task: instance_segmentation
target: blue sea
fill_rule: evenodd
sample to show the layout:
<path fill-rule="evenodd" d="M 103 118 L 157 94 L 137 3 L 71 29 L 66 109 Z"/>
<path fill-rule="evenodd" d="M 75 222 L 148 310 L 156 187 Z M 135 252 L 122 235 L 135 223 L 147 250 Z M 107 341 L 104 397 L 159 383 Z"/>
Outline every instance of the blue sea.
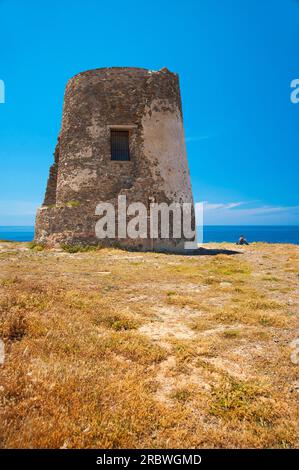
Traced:
<path fill-rule="evenodd" d="M 231 225 L 225 226 L 204 226 L 204 242 L 236 242 L 242 234 L 249 242 L 285 243 L 299 245 L 299 226 L 287 226 L 253 225 L 243 226 L 245 225 L 235 226 Z"/>
<path fill-rule="evenodd" d="M 7 240 L 12 241 L 25 242 L 32 241 L 34 237 L 34 227 L 30 226 L 0 226 L 0 240 Z"/>
<path fill-rule="evenodd" d="M 299 244 L 299 226 L 253 226 L 255 225 L 247 226 L 213 226 L 204 226 L 204 242 L 236 242 L 241 235 L 244 235 L 249 242 L 287 243 L 295 244 Z M 0 240 L 23 241 L 31 241 L 34 236 L 34 227 L 28 226 L 0 226 Z"/>

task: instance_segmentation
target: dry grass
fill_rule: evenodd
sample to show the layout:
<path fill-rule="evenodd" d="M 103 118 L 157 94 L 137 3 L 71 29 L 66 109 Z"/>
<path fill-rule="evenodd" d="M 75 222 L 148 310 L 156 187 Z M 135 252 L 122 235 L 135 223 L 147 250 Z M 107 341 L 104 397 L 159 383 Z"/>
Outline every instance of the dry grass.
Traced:
<path fill-rule="evenodd" d="M 5 342 L 5 363 L 0 367 L 1 431 L 0 442 L 2 447 L 46 447 L 53 448 L 94 447 L 161 447 L 165 448 L 178 447 L 269 447 L 292 448 L 298 446 L 298 366 L 290 361 L 290 342 L 298 337 L 299 287 L 299 248 L 294 246 L 257 244 L 240 249 L 242 254 L 192 257 L 145 253 L 129 253 L 115 249 L 70 252 L 61 250 L 46 250 L 41 246 L 0 242 L 0 336 Z"/>

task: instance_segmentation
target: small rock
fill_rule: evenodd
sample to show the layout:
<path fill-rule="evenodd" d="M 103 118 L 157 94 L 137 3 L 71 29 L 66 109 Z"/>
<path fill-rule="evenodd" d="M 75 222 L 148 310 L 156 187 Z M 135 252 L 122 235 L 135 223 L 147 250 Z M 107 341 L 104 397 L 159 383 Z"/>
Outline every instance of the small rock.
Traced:
<path fill-rule="evenodd" d="M 220 285 L 220 287 L 229 287 L 233 284 L 229 282 L 224 281 L 226 282 L 221 282 Z"/>

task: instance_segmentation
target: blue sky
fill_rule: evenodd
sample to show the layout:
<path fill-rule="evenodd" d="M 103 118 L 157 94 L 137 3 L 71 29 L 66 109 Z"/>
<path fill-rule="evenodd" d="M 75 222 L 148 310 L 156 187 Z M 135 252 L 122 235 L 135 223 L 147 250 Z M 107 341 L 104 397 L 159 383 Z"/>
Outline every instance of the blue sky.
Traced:
<path fill-rule="evenodd" d="M 299 25 L 299 3 L 295 0 L 155 0 L 149 2 L 132 1 L 68 0 L 0 0 L 0 78 L 5 82 L 6 102 L 0 105 L 0 225 L 29 225 L 33 223 L 36 207 L 42 202 L 47 178 L 60 125 L 64 89 L 68 79 L 78 72 L 93 68 L 111 66 L 138 66 L 157 70 L 165 66 L 180 75 L 188 156 L 195 201 L 205 201 L 205 222 L 209 224 L 299 224 L 299 197 L 298 184 L 299 162 L 299 105 L 290 102 L 290 82 L 299 77 L 298 47 Z"/>

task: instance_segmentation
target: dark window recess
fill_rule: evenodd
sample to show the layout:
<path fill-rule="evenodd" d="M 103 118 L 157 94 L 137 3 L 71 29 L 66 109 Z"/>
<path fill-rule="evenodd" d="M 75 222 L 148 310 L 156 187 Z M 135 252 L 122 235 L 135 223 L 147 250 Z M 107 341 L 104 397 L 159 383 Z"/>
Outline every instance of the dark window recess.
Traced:
<path fill-rule="evenodd" d="M 111 130 L 111 160 L 122 161 L 129 161 L 130 159 L 129 140 L 129 131 L 125 131 Z"/>

